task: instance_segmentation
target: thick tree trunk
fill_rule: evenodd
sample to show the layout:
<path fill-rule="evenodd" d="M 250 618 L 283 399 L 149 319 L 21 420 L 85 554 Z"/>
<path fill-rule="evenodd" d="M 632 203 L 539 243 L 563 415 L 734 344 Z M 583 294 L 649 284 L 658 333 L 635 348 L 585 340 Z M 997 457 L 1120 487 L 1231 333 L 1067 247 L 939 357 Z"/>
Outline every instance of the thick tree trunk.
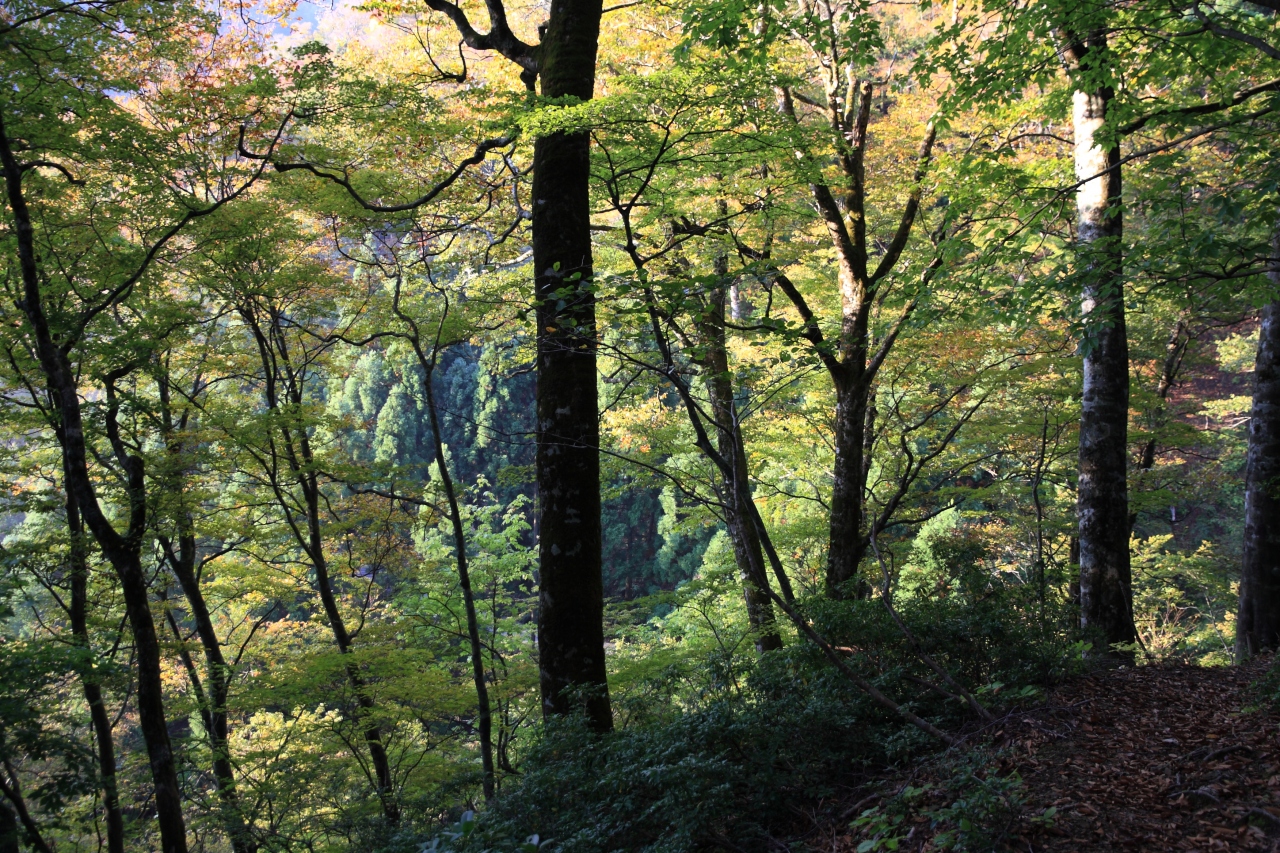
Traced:
<path fill-rule="evenodd" d="M 1241 661 L 1266 650 L 1280 649 L 1280 302 L 1280 298 L 1266 306 L 1262 313 L 1256 362 L 1254 399 L 1250 424 L 1246 476 L 1246 500 L 1244 544 L 1236 638 L 1236 659 Z M 1278 226 L 1273 241 L 1269 277 L 1273 287 L 1280 292 L 1280 230 Z"/>
<path fill-rule="evenodd" d="M 864 543 L 864 495 L 867 472 L 867 396 L 860 381 L 852 380 L 846 375 L 835 382 L 836 400 L 834 437 L 835 454 L 830 515 L 828 564 L 825 582 L 826 594 L 833 598 L 864 598 L 869 595 L 870 585 L 856 580 L 867 549 Z M 848 374 L 850 365 L 847 361 L 843 366 Z"/>
<path fill-rule="evenodd" d="M 613 728 L 604 655 L 595 306 L 589 212 L 589 136 L 585 133 L 552 133 L 535 141 L 532 220 L 537 328 L 537 457 L 540 599 L 538 629 L 541 692 L 544 716 L 584 712 L 592 728 L 601 733 Z M 552 0 L 548 23 L 537 54 L 542 96 L 590 99 L 593 93 L 598 36 L 602 9 L 601 0 Z"/>
<path fill-rule="evenodd" d="M 10 807 L 4 802 L 0 800 L 0 853 L 21 853 L 18 824 L 17 819 Z"/>
<path fill-rule="evenodd" d="M 1082 411 L 1080 430 L 1078 500 L 1081 626 L 1107 644 L 1132 643 L 1137 639 L 1132 616 L 1127 482 L 1129 378 L 1128 351 L 1123 297 L 1121 179 L 1118 145 L 1103 146 L 1096 137 L 1103 130 L 1113 93 L 1109 88 L 1090 92 L 1077 91 L 1074 96 L 1075 171 L 1082 183 L 1077 191 L 1078 229 L 1077 261 L 1083 281 L 1084 333 Z M 1101 41 L 1090 49 L 1103 49 Z"/>
<path fill-rule="evenodd" d="M 134 639 L 136 671 L 136 702 L 140 729 L 148 753 L 163 853 L 186 853 L 187 847 L 181 793 L 164 710 L 160 645 L 151 612 L 147 578 L 140 561 L 140 538 L 146 526 L 143 463 L 137 456 L 123 459 L 130 497 L 129 529 L 123 537 L 112 525 L 101 508 L 88 470 L 87 449 L 75 375 L 67 354 L 56 344 L 43 301 L 33 225 L 22 187 L 23 170 L 15 156 L 3 125 L 0 121 L 0 155 L 9 206 L 13 216 L 23 296 L 18 305 L 27 318 L 48 392 L 57 412 L 68 491 L 75 495 L 84 521 L 117 575 Z"/>
<path fill-rule="evenodd" d="M 745 449 L 739 426 L 727 354 L 725 316 L 728 297 L 727 288 L 721 283 L 711 290 L 707 320 L 701 324 L 708 351 L 703 363 L 712 415 L 716 420 L 717 451 L 731 466 L 731 472 L 722 471 L 719 491 L 724 507 L 726 526 L 742 583 L 749 625 L 755 636 L 757 650 L 761 653 L 782 648 L 782 644 L 769 594 L 769 583 L 760 538 L 746 502 L 752 500 Z M 717 272 L 723 280 L 728 274 L 723 259 L 717 260 Z"/>

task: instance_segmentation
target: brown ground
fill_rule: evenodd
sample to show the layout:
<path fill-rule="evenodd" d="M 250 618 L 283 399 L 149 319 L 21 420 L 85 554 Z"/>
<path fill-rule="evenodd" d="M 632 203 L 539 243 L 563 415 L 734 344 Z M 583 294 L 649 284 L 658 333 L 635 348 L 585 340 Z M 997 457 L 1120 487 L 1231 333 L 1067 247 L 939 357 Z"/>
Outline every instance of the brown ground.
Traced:
<path fill-rule="evenodd" d="M 1053 690 L 1044 704 L 1009 716 L 998 726 L 994 744 L 1004 748 L 1000 771 L 1018 771 L 1025 783 L 1022 813 L 1011 821 L 1007 850 L 1083 853 L 1106 851 L 1280 851 L 1280 714 L 1243 711 L 1252 701 L 1248 689 L 1271 662 L 1263 660 L 1246 666 L 1207 669 L 1182 665 L 1163 665 L 1100 672 L 1071 681 Z M 920 851 L 935 850 L 927 820 L 919 818 L 911 835 L 898 849 Z M 863 839 L 852 834 L 831 838 L 828 850 L 851 853 Z M 1057 812 L 1051 823 L 1039 825 L 1030 820 L 1052 806 Z M 928 780 L 907 780 L 917 787 Z"/>

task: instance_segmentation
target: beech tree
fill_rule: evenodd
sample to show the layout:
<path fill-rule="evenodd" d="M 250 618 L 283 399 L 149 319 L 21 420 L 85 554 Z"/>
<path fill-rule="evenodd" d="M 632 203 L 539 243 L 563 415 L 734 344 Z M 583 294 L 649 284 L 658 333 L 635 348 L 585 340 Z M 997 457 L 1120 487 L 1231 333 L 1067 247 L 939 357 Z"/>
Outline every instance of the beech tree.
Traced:
<path fill-rule="evenodd" d="M 536 479 L 540 598 L 538 635 L 544 711 L 555 717 L 582 710 L 597 732 L 612 729 L 604 655 L 598 404 L 596 385 L 596 331 L 589 191 L 589 134 L 555 131 L 539 135 L 534 143 L 532 196 L 533 296 L 538 354 Z M 526 43 L 514 33 L 502 0 L 486 0 L 489 32 L 478 31 L 461 7 L 445 0 L 425 0 L 426 7 L 447 17 L 465 45 L 475 51 L 492 52 L 515 64 L 526 87 L 552 106 L 589 101 L 594 93 L 597 49 L 603 6 L 601 0 L 553 0 L 537 44 Z M 508 142 L 505 138 L 477 149 L 476 163 L 488 149 Z M 435 197 L 434 191 L 421 200 L 394 208 L 405 211 Z"/>
<path fill-rule="evenodd" d="M 1129 356 L 1124 307 L 1122 184 L 1119 141 L 1107 126 L 1115 94 L 1109 62 L 1106 21 L 1100 20 L 1069 23 L 1063 37 L 1076 81 L 1073 99 L 1077 215 L 1076 228 L 1077 262 L 1082 284 L 1083 338 L 1083 374 L 1077 507 L 1079 540 L 1081 626 L 1098 632 L 1108 645 L 1133 643 L 1132 584 L 1129 553 L 1128 460 Z"/>
<path fill-rule="evenodd" d="M 1238 662 L 1264 651 L 1280 648 L 1280 491 L 1276 490 L 1280 479 L 1280 298 L 1280 216 L 1276 216 L 1275 199 L 1263 197 L 1277 223 L 1273 230 L 1266 273 L 1270 286 L 1270 298 L 1261 310 L 1246 471 L 1245 522 L 1235 653 Z M 1280 61 L 1280 37 L 1277 33 L 1274 3 L 1260 2 L 1272 15 L 1258 18 L 1192 6 L 1193 15 L 1210 33 L 1237 46 L 1242 45 L 1271 61 L 1270 68 L 1275 69 Z M 1274 79 L 1250 89 L 1249 96 L 1275 91 L 1280 85 L 1280 80 Z"/>
<path fill-rule="evenodd" d="M 0 847 L 323 852 L 506 847 L 531 834 L 583 849 L 753 849 L 792 830 L 797 812 L 863 835 L 881 833 L 873 813 L 849 830 L 844 799 L 866 797 L 867 768 L 931 758 L 939 744 L 961 745 L 1099 652 L 1222 663 L 1231 629 L 1242 659 L 1277 644 L 1273 413 L 1279 412 L 1275 17 L 1246 4 L 996 2 L 941 10 L 859 0 L 715 1 L 680 8 L 556 0 L 526 16 L 503 1 L 381 0 L 323 13 L 313 41 L 257 24 L 255 14 L 286 24 L 287 9 L 237 5 L 221 20 L 210 8 L 145 0 L 23 1 L 0 8 Z M 1265 304 L 1251 401 L 1244 391 L 1254 340 L 1249 311 Z M 1079 599 L 1073 598 L 1072 544 L 1079 544 Z M 306 41 L 293 51 L 265 51 L 268 40 Z"/>

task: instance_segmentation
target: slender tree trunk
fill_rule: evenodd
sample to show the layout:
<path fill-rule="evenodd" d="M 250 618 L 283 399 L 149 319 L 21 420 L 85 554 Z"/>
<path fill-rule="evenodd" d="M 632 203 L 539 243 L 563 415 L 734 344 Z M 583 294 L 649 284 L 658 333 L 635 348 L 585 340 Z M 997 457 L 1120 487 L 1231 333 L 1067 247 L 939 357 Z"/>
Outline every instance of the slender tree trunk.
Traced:
<path fill-rule="evenodd" d="M 15 850 L 21 841 L 38 853 L 54 853 L 53 849 L 40 833 L 39 827 L 30 813 L 15 774 L 7 759 L 0 770 L 0 832 L 3 832 L 12 825 Z M 17 823 L 21 823 L 22 833 L 18 831 Z"/>
<path fill-rule="evenodd" d="M 740 430 L 727 354 L 725 320 L 727 289 L 723 283 L 728 274 L 724 256 L 717 259 L 717 272 L 721 281 L 711 290 L 708 317 L 701 325 L 708 352 L 703 361 L 709 400 L 716 427 L 718 452 L 731 465 L 731 473 L 721 472 L 720 495 L 725 508 L 725 522 L 742 583 L 749 625 L 755 635 L 757 650 L 761 653 L 782 648 L 782 643 L 768 591 L 769 583 L 760 539 L 745 502 L 752 500 L 745 449 Z"/>
<path fill-rule="evenodd" d="M 90 711 L 91 725 L 95 740 L 102 791 L 107 834 L 107 848 L 109 853 L 124 853 L 124 830 L 118 792 L 112 726 L 104 703 L 101 685 L 88 671 L 81 678 L 82 691 Z M 85 550 L 84 532 L 79 510 L 73 494 L 68 492 L 66 496 L 67 525 L 71 542 L 70 551 L 71 597 L 69 615 L 73 637 L 76 643 L 91 653 L 92 648 L 87 625 L 87 601 L 88 565 Z"/>
<path fill-rule="evenodd" d="M 434 395 L 431 389 L 431 372 L 427 372 L 426 381 L 429 414 L 433 436 L 438 469 L 446 492 L 454 541 L 456 563 L 466 611 L 472 664 L 472 674 L 479 707 L 478 722 L 483 775 L 482 788 L 485 799 L 492 800 L 495 794 L 495 776 L 492 734 L 492 714 L 487 685 L 487 676 L 479 630 L 478 618 L 470 576 L 464 528 L 454 486 L 445 459 Z"/>
<path fill-rule="evenodd" d="M 478 731 L 480 742 L 482 766 L 482 791 L 486 800 L 492 800 L 496 793 L 492 720 L 492 707 L 488 691 L 486 669 L 473 588 L 470 577 L 465 530 L 453 479 L 448 467 L 432 382 L 440 350 L 438 334 L 429 356 L 424 352 L 417 323 L 399 308 L 399 293 L 397 289 L 395 312 L 409 325 L 412 334 L 410 341 L 424 376 L 424 387 L 434 455 L 448 505 L 455 550 L 455 561 L 463 594 L 472 664 L 472 675 L 478 703 Z M 448 306 L 446 294 L 445 308 L 439 324 L 442 329 L 447 316 Z"/>
<path fill-rule="evenodd" d="M 112 564 L 116 566 L 128 617 L 133 631 L 137 672 L 136 702 L 139 713 L 139 726 L 148 749 L 148 756 L 155 788 L 157 814 L 164 853 L 183 853 L 187 850 L 181 791 L 177 778 L 176 763 L 168 733 L 168 726 L 163 707 L 163 683 L 161 675 L 161 650 L 150 606 L 145 574 L 137 553 L 127 549 L 110 549 L 104 546 L 103 550 Z"/>
<path fill-rule="evenodd" d="M 544 715 L 566 715 L 582 710 L 594 731 L 605 732 L 613 728 L 604 655 L 595 304 L 589 214 L 589 135 L 584 133 L 551 133 L 535 140 L 532 219 L 537 329 L 537 455 L 540 598 L 538 626 L 541 695 Z M 602 0 L 552 0 L 548 23 L 537 54 L 543 97 L 575 97 L 584 101 L 592 98 Z"/>
<path fill-rule="evenodd" d="M 1280 649 L 1280 298 L 1265 306 L 1262 313 L 1256 362 L 1254 398 L 1250 423 L 1246 476 L 1246 515 L 1236 640 L 1236 659 L 1242 661 L 1263 651 Z M 1272 259 L 1268 273 L 1273 288 L 1280 293 L 1280 229 L 1278 225 L 1272 243 Z"/>
<path fill-rule="evenodd" d="M 1106 147 L 1096 139 L 1102 133 L 1114 92 L 1107 88 L 1090 92 L 1078 91 L 1074 94 L 1075 174 L 1083 182 L 1077 191 L 1078 229 L 1077 261 L 1083 280 L 1084 337 L 1082 411 L 1080 430 L 1078 500 L 1081 627 L 1096 632 L 1105 644 L 1132 643 L 1137 639 L 1132 616 L 1127 483 L 1129 371 L 1123 285 L 1120 150 L 1114 142 Z M 1105 40 L 1099 35 L 1089 49 L 1105 50 Z"/>
<path fill-rule="evenodd" d="M 329 574 L 322 526 L 321 487 L 310 442 L 305 429 L 294 429 L 285 422 L 279 429 L 279 448 L 274 435 L 269 440 L 272 456 L 268 475 L 278 495 L 277 501 L 288 518 L 295 540 L 310 562 L 315 576 L 315 587 L 336 645 L 343 656 L 351 653 L 352 639 L 340 612 Z M 255 305 L 241 304 L 237 309 L 255 340 L 263 370 L 264 400 L 269 411 L 280 412 L 281 403 L 279 383 L 283 382 L 285 402 L 295 412 L 304 405 L 303 385 L 306 374 L 294 365 L 278 311 L 272 305 L 266 308 L 268 326 L 264 329 Z M 364 735 L 374 773 L 374 780 L 384 817 L 392 825 L 399 823 L 400 812 L 389 755 L 385 748 L 380 727 L 373 723 L 365 729 Z M 355 694 L 359 710 L 356 716 L 358 723 L 370 717 L 377 708 L 355 663 L 347 663 L 346 674 Z M 285 488 L 296 488 L 301 492 L 305 509 L 305 527 L 299 526 L 288 501 L 280 496 Z M 277 482 L 277 465 L 282 458 L 292 482 L 287 485 Z"/>
<path fill-rule="evenodd" d="M 212 755 L 212 769 L 224 824 L 235 853 L 253 853 L 257 849 L 240 808 L 230 751 L 227 707 L 232 671 L 225 658 L 195 570 L 197 555 L 195 536 L 190 529 L 189 519 L 184 519 L 177 552 L 173 553 L 170 543 L 164 542 L 171 568 L 181 587 L 205 657 L 208 687 L 203 715 Z"/>
<path fill-rule="evenodd" d="M 1156 386 L 1156 403 L 1149 420 L 1151 435 L 1143 446 L 1137 466 L 1136 479 L 1154 468 L 1157 447 L 1157 430 L 1167 422 L 1167 399 L 1175 381 L 1190 339 L 1186 324 L 1183 320 L 1179 320 L 1171 333 L 1166 346 L 1166 354 Z M 1139 514 L 1131 510 L 1129 516 L 1129 528 L 1131 537 Z"/>
<path fill-rule="evenodd" d="M 300 440 L 308 470 L 300 475 L 308 514 L 308 553 L 316 578 L 316 588 L 340 654 L 347 655 L 351 654 L 352 640 L 338 607 L 329 575 L 320 524 L 319 483 L 312 469 L 313 460 L 307 440 L 304 435 Z M 367 727 L 364 734 L 374 772 L 374 776 L 384 817 L 391 824 L 399 823 L 400 813 L 389 756 L 384 745 L 380 727 L 375 724 Z M 347 676 L 355 693 L 361 717 L 368 718 L 376 709 L 357 666 L 352 662 L 346 666 Z"/>
<path fill-rule="evenodd" d="M 185 499 L 185 483 L 182 467 L 183 446 L 180 431 L 187 427 L 186 416 L 174 421 L 169 377 L 167 373 L 158 378 L 164 439 L 175 468 L 169 487 L 178 504 L 176 508 L 177 546 L 167 537 L 158 537 L 171 570 L 181 588 L 205 657 L 207 692 L 202 690 L 193 662 L 184 654 L 191 679 L 198 696 L 203 696 L 201 712 L 212 756 L 212 770 L 223 822 L 234 853 L 254 853 L 258 849 L 240 808 L 230 751 L 227 707 L 232 671 L 223 654 L 221 644 L 199 582 L 197 563 L 199 557 L 193 519 Z M 168 616 L 176 638 L 181 641 L 173 613 L 169 611 Z"/>
<path fill-rule="evenodd" d="M 7 198 L 13 218 L 23 292 L 19 307 L 27 318 L 46 385 L 57 412 L 68 490 L 75 495 L 83 518 L 118 577 L 134 640 L 137 682 L 136 704 L 140 729 L 148 753 L 163 853 L 186 853 L 187 847 L 181 793 L 164 710 L 160 645 L 151 612 L 146 575 L 140 562 L 140 541 L 146 523 L 143 462 L 138 456 L 119 460 L 125 466 L 130 498 L 128 530 L 123 537 L 112 525 L 101 508 L 88 470 L 87 450 L 75 375 L 67 355 L 55 341 L 43 303 L 33 224 L 22 188 L 23 169 L 15 157 L 0 119 L 0 164 L 3 168 Z"/>

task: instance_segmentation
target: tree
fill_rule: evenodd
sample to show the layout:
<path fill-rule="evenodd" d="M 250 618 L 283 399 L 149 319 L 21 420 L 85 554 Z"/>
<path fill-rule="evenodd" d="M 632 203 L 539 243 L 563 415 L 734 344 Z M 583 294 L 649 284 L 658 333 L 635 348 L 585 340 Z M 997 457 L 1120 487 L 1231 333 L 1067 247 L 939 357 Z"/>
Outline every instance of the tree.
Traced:
<path fill-rule="evenodd" d="M 693 33 L 722 47 L 738 46 L 745 59 L 772 48 L 778 65 L 765 71 L 773 83 L 775 106 L 795 155 L 786 171 L 804 183 L 834 265 L 830 273 L 839 302 L 833 316 L 824 316 L 825 293 L 797 282 L 784 270 L 787 258 L 774 257 L 771 234 L 758 246 L 739 241 L 737 248 L 781 292 L 798 318 L 798 334 L 829 376 L 834 394 L 829 529 L 825 590 L 831 598 L 866 597 L 872 588 L 858 574 L 876 535 L 884 529 L 902 497 L 888 502 L 886 512 L 874 512 L 869 505 L 868 481 L 876 433 L 877 376 L 942 263 L 940 250 L 921 262 L 908 249 L 916 233 L 938 130 L 927 116 L 917 121 L 917 103 L 905 108 L 905 119 L 919 141 L 913 156 L 894 151 L 895 161 L 913 164 L 902 191 L 887 205 L 878 197 L 887 190 L 868 174 L 869 153 L 876 141 L 872 121 L 889 112 L 887 85 L 878 99 L 876 75 L 892 67 L 885 57 L 886 27 L 864 2 L 789 5 L 771 5 L 766 20 L 747 20 L 739 7 L 713 4 L 689 14 Z M 886 304 L 894 305 L 898 315 L 880 328 L 875 321 Z M 908 490 L 920 472 L 914 469 L 902 485 Z M 922 277 L 913 285 L 911 271 Z"/>
<path fill-rule="evenodd" d="M 1124 308 L 1123 223 L 1119 140 L 1107 130 L 1114 95 L 1105 20 L 1067 23 L 1063 38 L 1077 86 L 1073 94 L 1077 218 L 1076 251 L 1083 296 L 1083 375 L 1077 503 L 1079 549 L 1081 627 L 1098 633 L 1108 646 L 1133 643 L 1132 582 L 1129 560 L 1128 454 L 1129 356 Z"/>
<path fill-rule="evenodd" d="M 1236 639 L 1236 659 L 1243 660 L 1265 651 L 1280 648 L 1280 301 L 1273 299 L 1262 309 L 1255 372 L 1255 385 L 1249 429 L 1249 442 L 1246 472 L 1246 500 L 1245 535 Z M 1280 292 L 1280 227 L 1273 236 L 1268 274 L 1274 292 Z"/>
<path fill-rule="evenodd" d="M 1135 642 L 1129 548 L 1130 523 L 1129 466 L 1130 351 L 1124 303 L 1133 296 L 1125 264 L 1134 240 L 1125 236 L 1126 193 L 1120 174 L 1130 164 L 1178 147 L 1247 119 L 1240 106 L 1274 89 L 1275 81 L 1257 85 L 1249 64 L 1208 36 L 1216 25 L 1197 23 L 1195 13 L 1161 4 L 1099 4 L 1084 6 L 1015 2 L 984 5 L 999 16 L 999 37 L 973 39 L 980 61 L 950 63 L 963 97 L 1001 105 L 1014 93 L 1051 92 L 1064 82 L 1071 92 L 1075 182 L 1061 191 L 1076 201 L 1073 263 L 1062 277 L 1081 298 L 1082 403 L 1077 494 L 1080 619 L 1109 648 Z M 1015 138 L 1056 138 L 1041 122 L 1035 129 L 1021 130 Z M 1176 332 L 1166 360 L 1169 370 L 1176 370 L 1181 351 Z M 952 42 L 956 56 L 974 58 L 961 38 Z M 1214 85 L 1207 92 L 1201 72 L 1214 68 Z M 1185 130 L 1186 125 L 1209 115 L 1217 122 Z M 1051 199 L 1030 218 L 1035 219 L 1057 206 Z M 1149 466 L 1146 447 L 1137 454 L 1140 470 Z M 950 38 L 979 19 L 959 23 Z M 1160 234 L 1139 232 L 1138 240 L 1160 238 Z M 1181 257 L 1186 247 L 1172 247 L 1171 257 Z M 1189 65 L 1199 70 L 1191 79 L 1183 75 Z M 1013 242 L 1025 221 L 1003 240 Z"/>
<path fill-rule="evenodd" d="M 597 732 L 612 729 L 604 655 L 598 403 L 596 384 L 596 332 L 589 192 L 589 134 L 553 130 L 534 139 L 532 192 L 533 296 L 538 354 L 536 479 L 540 577 L 539 641 L 544 709 L 550 717 L 583 711 Z M 553 0 L 538 45 L 526 43 L 513 32 L 502 0 L 486 0 L 490 32 L 477 31 L 461 7 L 446 0 L 426 0 L 425 6 L 447 17 L 467 48 L 500 55 L 520 68 L 520 78 L 530 93 L 539 87 L 543 104 L 557 107 L 590 100 L 594 93 L 597 48 L 603 7 L 601 0 Z M 511 144 L 509 136 L 485 142 L 447 178 L 417 200 L 401 205 L 380 205 L 363 200 L 345 175 L 307 162 L 274 162 L 278 171 L 304 170 L 342 186 L 367 210 L 377 213 L 403 212 L 426 205 L 489 151 Z M 394 14 L 403 11 L 399 4 L 385 3 L 374 7 Z M 443 76 L 458 83 L 467 79 L 464 71 Z"/>
<path fill-rule="evenodd" d="M 604 659 L 598 405 L 596 385 L 596 330 L 589 199 L 589 134 L 580 132 L 549 132 L 534 141 L 532 207 L 535 318 L 538 353 L 537 420 L 537 459 L 540 608 L 538 636 L 544 710 L 547 715 L 566 715 L 581 709 L 597 732 L 613 728 Z M 530 89 L 540 80 L 540 95 L 550 103 L 588 102 L 594 94 L 597 46 L 603 7 L 601 0 L 553 0 L 537 46 L 522 43 L 511 31 L 502 0 L 486 0 L 491 32 L 483 35 L 474 29 L 460 8 L 446 0 L 427 0 L 426 6 L 451 18 L 469 48 L 496 51 L 522 69 L 522 79 Z"/>

